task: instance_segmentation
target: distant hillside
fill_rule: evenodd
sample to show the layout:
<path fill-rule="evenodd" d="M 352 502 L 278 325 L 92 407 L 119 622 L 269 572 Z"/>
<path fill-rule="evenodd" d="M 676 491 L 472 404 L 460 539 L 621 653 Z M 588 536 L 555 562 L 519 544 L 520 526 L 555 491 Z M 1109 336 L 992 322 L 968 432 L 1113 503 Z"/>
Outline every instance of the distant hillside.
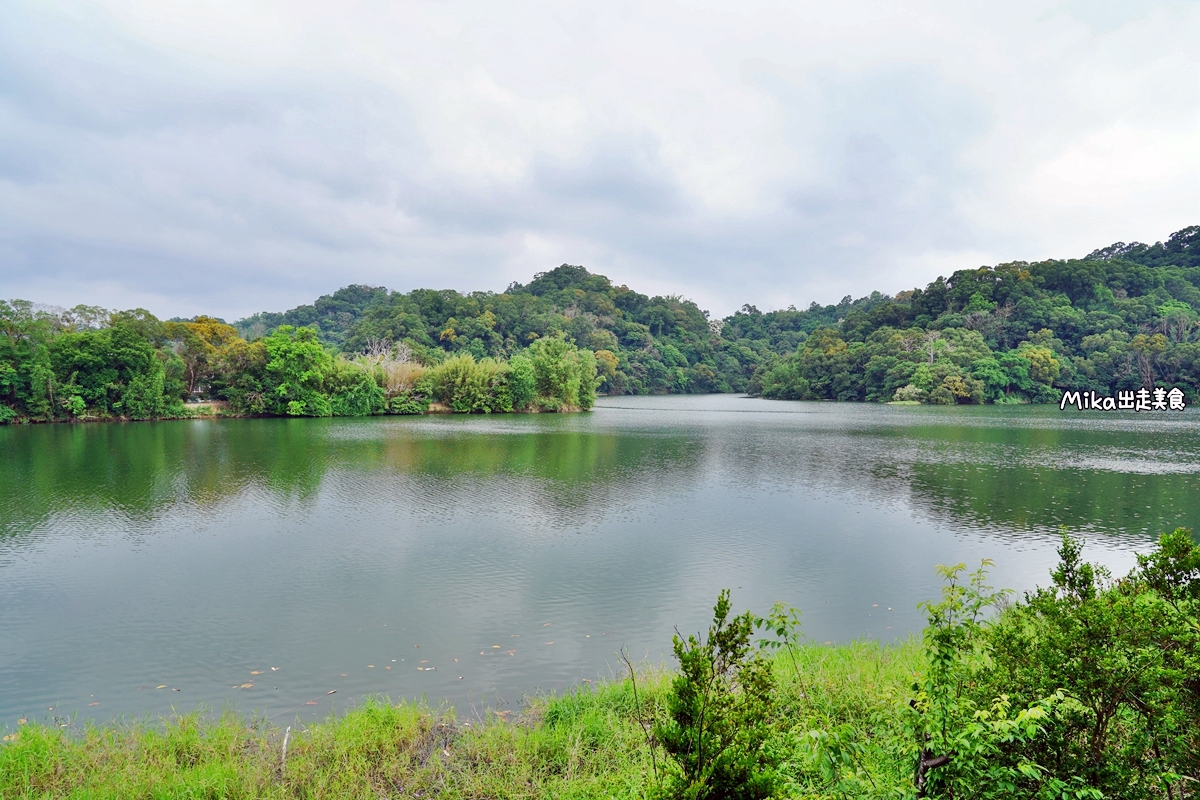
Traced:
<path fill-rule="evenodd" d="M 373 340 L 406 341 L 426 360 L 439 358 L 437 352 L 468 352 L 477 358 L 512 355 L 534 340 L 562 333 L 579 345 L 600 353 L 605 370 L 604 390 L 617 393 L 741 391 L 766 356 L 765 342 L 748 348 L 722 340 L 718 327 L 694 302 L 677 297 L 648 297 L 577 266 L 565 265 L 535 276 L 528 285 L 512 284 L 502 293 L 420 289 L 402 293 L 374 287 L 349 286 L 307 305 L 281 313 L 261 313 L 233 324 L 247 339 L 266 334 L 281 324 L 314 326 L 326 342 L 348 352 L 359 352 Z"/>
<path fill-rule="evenodd" d="M 92 419 L 153 419 L 186 415 L 185 398 L 225 399 L 231 413 L 324 416 L 425 413 L 434 402 L 457 413 L 587 409 L 597 390 L 611 394 L 747 392 L 768 398 L 914 402 L 939 404 L 1054 402 L 1092 390 L 1121 408 L 1152 410 L 1200 402 L 1200 225 L 1153 245 L 1116 243 L 1080 259 L 1014 262 L 959 271 L 908 291 L 763 313 L 749 304 L 724 320 L 713 320 L 690 299 L 643 295 L 580 266 L 564 265 L 499 293 L 420 289 L 405 293 L 354 285 L 287 312 L 258 314 L 232 327 L 208 316 L 162 322 L 145 310 L 111 311 L 96 307 L 50 308 L 22 300 L 0 301 L 0 423 Z"/>
<path fill-rule="evenodd" d="M 1195 401 L 1200 375 L 1200 226 L 1191 226 L 1154 245 L 1116 243 L 1080 259 L 1009 263 L 957 271 L 928 285 L 890 297 L 878 293 L 856 300 L 846 297 L 838 305 L 764 313 L 748 307 L 725 320 L 724 338 L 739 342 L 766 341 L 772 351 L 796 348 L 789 356 L 757 372 L 749 388 L 768 397 L 881 401 L 905 399 L 936 403 L 1054 401 L 1065 390 L 1093 390 L 1105 396 L 1146 387 L 1180 388 Z"/>
<path fill-rule="evenodd" d="M 1082 388 L 1105 392 L 1146 384 L 1180 385 L 1193 396 L 1200 376 L 1194 355 L 1200 315 L 1200 226 L 1191 226 L 1154 245 L 1115 243 L 1079 259 L 1018 262 L 964 270 L 893 297 L 877 292 L 855 300 L 848 296 L 836 304 L 763 312 L 750 305 L 722 320 L 713 320 L 693 302 L 677 296 L 649 297 L 578 266 L 564 265 L 499 293 L 420 289 L 404 293 L 356 284 L 284 313 L 264 312 L 234 323 L 243 336 L 255 339 L 282 324 L 314 326 L 324 341 L 348 353 L 362 350 L 370 340 L 405 341 L 435 361 L 439 352 L 468 352 L 477 357 L 510 355 L 537 338 L 562 333 L 581 346 L 599 352 L 605 371 L 603 390 L 612 393 L 750 391 L 778 397 L 891 400 L 901 388 L 914 399 L 961 402 L 1052 399 L 1060 389 Z M 820 344 L 808 340 L 820 330 Z"/>

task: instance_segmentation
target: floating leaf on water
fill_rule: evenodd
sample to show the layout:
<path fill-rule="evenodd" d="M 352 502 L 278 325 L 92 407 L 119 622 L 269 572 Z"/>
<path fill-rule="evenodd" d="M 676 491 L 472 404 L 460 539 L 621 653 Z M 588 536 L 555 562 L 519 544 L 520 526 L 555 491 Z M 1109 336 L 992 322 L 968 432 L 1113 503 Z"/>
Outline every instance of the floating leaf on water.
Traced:
<path fill-rule="evenodd" d="M 157 689 L 169 688 L 168 687 L 168 685 L 164 684 L 154 687 Z"/>

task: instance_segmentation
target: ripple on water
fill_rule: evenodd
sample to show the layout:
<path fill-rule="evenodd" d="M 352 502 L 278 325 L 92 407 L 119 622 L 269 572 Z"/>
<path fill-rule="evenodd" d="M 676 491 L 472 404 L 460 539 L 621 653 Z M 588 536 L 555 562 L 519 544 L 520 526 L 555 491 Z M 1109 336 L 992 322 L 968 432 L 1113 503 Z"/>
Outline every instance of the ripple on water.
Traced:
<path fill-rule="evenodd" d="M 463 706 L 519 702 L 522 693 L 608 673 L 621 646 L 656 661 L 668 658 L 671 633 L 702 629 L 717 589 L 732 587 L 738 608 L 785 600 L 803 608 L 805 629 L 816 640 L 900 636 L 921 626 L 916 603 L 938 592 L 933 564 L 996 558 L 994 583 L 1024 589 L 1045 581 L 1059 524 L 1089 533 L 1089 554 L 1121 571 L 1162 527 L 1194 523 L 1200 511 L 1198 416 L 1104 417 L 1030 408 L 942 409 L 785 402 L 718 397 L 604 398 L 594 414 L 341 420 L 239 420 L 157 425 L 151 440 L 134 424 L 81 435 L 69 425 L 6 430 L 0 488 L 0 724 L 51 705 L 106 717 L 228 704 L 275 714 L 293 707 L 318 716 L 368 693 L 449 699 Z M 871 613 L 875 601 L 897 609 L 886 623 Z"/>

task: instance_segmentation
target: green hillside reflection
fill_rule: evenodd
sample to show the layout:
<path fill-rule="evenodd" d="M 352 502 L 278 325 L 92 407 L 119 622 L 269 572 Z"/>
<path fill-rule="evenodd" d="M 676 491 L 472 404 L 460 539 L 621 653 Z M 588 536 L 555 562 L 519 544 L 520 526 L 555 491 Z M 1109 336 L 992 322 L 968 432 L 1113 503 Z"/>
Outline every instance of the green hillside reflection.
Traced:
<path fill-rule="evenodd" d="M 865 502 L 903 501 L 943 525 L 999 532 L 1052 531 L 1061 525 L 1084 531 L 1150 534 L 1200 520 L 1200 445 L 1190 426 L 1140 429 L 1135 424 L 1089 427 L 1065 416 L 948 410 L 929 414 L 825 420 L 813 415 L 710 415 L 699 425 L 679 414 L 651 425 L 600 424 L 601 418 L 563 417 L 329 420 L 277 419 L 0 427 L 0 530 L 10 542 L 61 514 L 115 513 L 130 523 L 153 520 L 182 505 L 201 509 L 259 491 L 276 504 L 315 502 L 332 478 L 453 485 L 460 490 L 516 480 L 532 502 L 582 518 L 609 514 L 652 492 L 687 492 L 714 480 L 721 491 L 832 490 L 857 492 Z"/>

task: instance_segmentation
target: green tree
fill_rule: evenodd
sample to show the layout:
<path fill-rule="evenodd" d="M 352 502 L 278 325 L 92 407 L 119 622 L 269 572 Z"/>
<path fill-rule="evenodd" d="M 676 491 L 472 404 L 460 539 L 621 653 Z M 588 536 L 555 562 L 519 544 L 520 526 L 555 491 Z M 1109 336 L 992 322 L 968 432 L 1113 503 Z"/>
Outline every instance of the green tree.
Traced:
<path fill-rule="evenodd" d="M 761 379 L 761 396 L 771 399 L 799 400 L 811 398 L 809 382 L 803 375 L 801 371 L 801 365 L 792 360 L 786 360 L 778 363 L 766 372 Z"/>
<path fill-rule="evenodd" d="M 384 413 L 387 404 L 384 390 L 372 369 L 340 357 L 333 360 L 323 377 L 323 386 L 329 397 L 330 409 L 333 416 L 368 416 Z"/>
<path fill-rule="evenodd" d="M 211 317 L 199 316 L 188 322 L 165 322 L 165 334 L 173 344 L 175 352 L 183 361 L 183 376 L 186 394 L 190 395 L 208 387 L 213 378 L 216 367 L 215 363 L 218 351 L 238 338 L 236 329 Z"/>
<path fill-rule="evenodd" d="M 316 331 L 310 328 L 295 328 L 289 325 L 282 325 L 264 341 L 267 359 L 264 368 L 264 408 L 268 413 L 296 416 L 332 416 L 333 410 L 329 396 L 324 390 L 325 375 L 332 369 L 333 358 L 319 342 Z"/>

